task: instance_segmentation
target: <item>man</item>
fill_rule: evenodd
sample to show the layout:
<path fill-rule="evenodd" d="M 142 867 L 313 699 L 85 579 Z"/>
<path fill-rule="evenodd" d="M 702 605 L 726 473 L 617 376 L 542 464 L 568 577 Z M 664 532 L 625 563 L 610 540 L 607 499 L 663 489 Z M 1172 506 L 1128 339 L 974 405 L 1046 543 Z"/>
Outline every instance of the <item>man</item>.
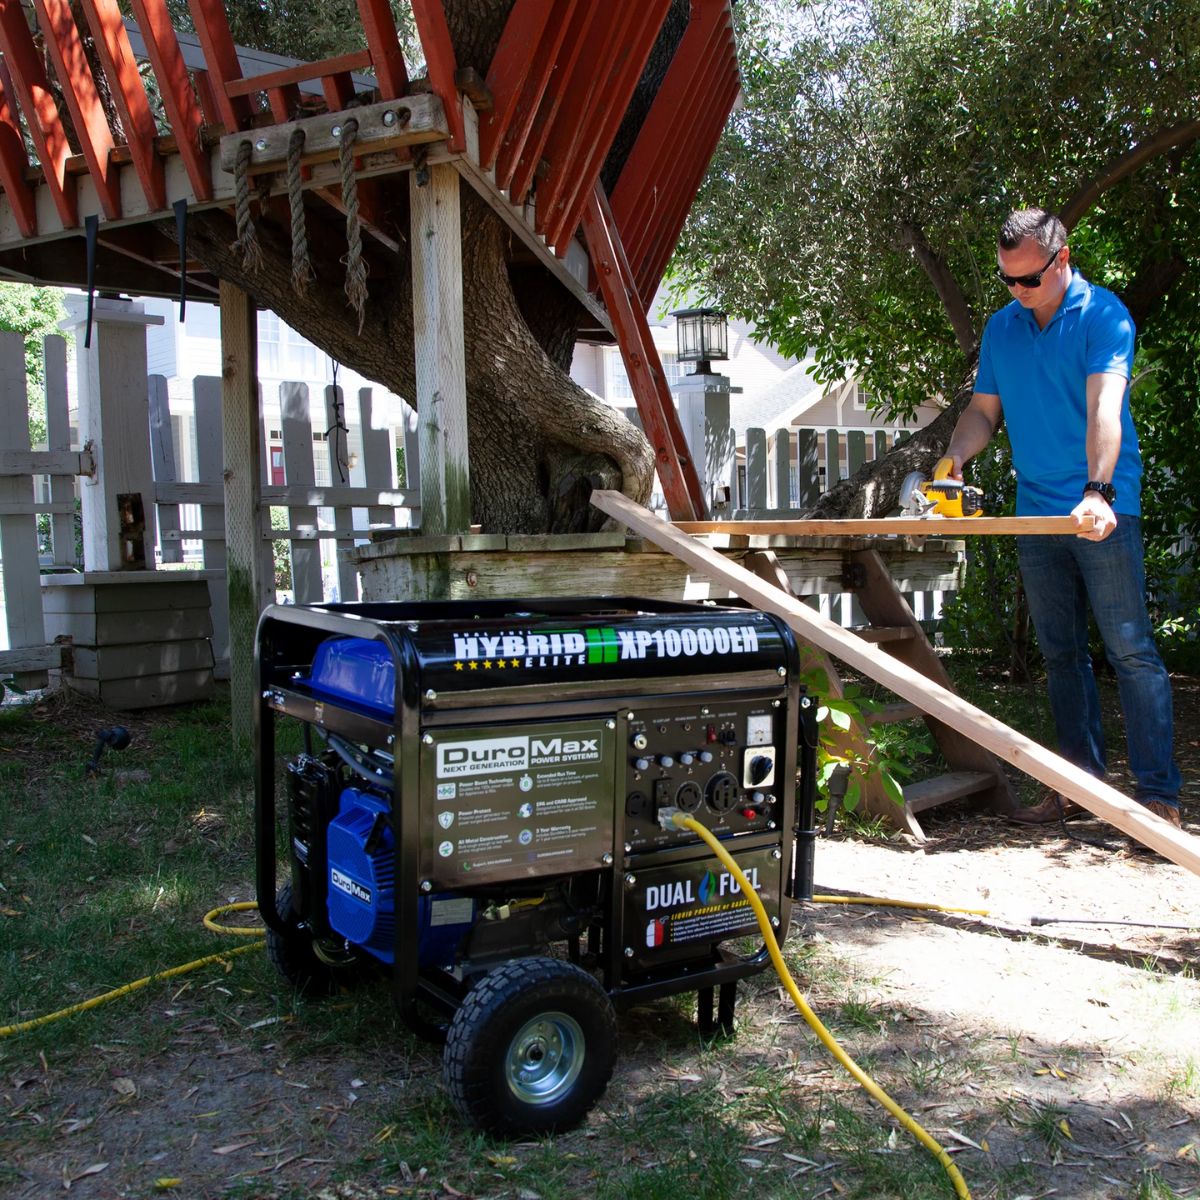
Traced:
<path fill-rule="evenodd" d="M 1105 748 L 1088 644 L 1089 604 L 1117 677 L 1137 800 L 1158 816 L 1180 828 L 1180 773 L 1173 759 L 1173 712 L 1169 678 L 1156 649 L 1145 603 L 1140 508 L 1141 459 L 1128 401 L 1136 329 L 1127 310 L 1113 293 L 1091 284 L 1071 267 L 1066 228 L 1058 218 L 1037 208 L 1011 212 L 999 234 L 997 274 L 1013 295 L 1012 302 L 988 319 L 982 341 L 974 394 L 958 422 L 947 449 L 955 477 L 961 478 L 963 464 L 984 449 L 1004 416 L 1016 474 L 1018 515 L 1073 515 L 1078 534 L 1017 537 L 1018 555 L 1030 612 L 1047 665 L 1048 693 L 1062 756 L 1098 778 L 1105 774 Z M 1016 815 L 1024 823 L 1044 823 L 1085 811 L 1053 792 L 1043 802 Z"/>

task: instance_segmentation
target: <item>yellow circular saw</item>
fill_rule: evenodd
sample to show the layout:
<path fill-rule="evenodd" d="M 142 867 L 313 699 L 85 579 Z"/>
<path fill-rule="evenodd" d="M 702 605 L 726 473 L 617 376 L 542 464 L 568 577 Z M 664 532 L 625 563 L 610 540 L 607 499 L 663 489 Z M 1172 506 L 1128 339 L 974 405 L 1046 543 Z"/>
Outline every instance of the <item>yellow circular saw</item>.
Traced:
<path fill-rule="evenodd" d="M 909 472 L 901 485 L 899 500 L 903 515 L 913 517 L 942 517 L 957 518 L 982 516 L 984 496 L 982 490 L 949 477 L 953 467 L 953 459 L 944 456 L 935 466 L 931 480 L 919 471 Z"/>

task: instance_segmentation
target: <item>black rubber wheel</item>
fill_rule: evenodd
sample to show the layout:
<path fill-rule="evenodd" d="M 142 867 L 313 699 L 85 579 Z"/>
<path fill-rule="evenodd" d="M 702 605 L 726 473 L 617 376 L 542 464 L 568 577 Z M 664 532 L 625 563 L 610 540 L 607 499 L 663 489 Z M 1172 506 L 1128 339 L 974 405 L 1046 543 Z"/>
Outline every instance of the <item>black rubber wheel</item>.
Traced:
<path fill-rule="evenodd" d="M 444 1083 L 454 1104 L 473 1125 L 487 1132 L 508 1137 L 545 1134 L 569 1129 L 581 1122 L 607 1087 L 615 1063 L 616 1019 L 612 1003 L 600 984 L 580 967 L 555 959 L 537 957 L 511 960 L 490 971 L 468 994 L 451 1022 L 443 1062 Z"/>
<path fill-rule="evenodd" d="M 314 997 L 331 996 L 346 988 L 353 987 L 374 973 L 371 963 L 362 956 L 343 951 L 334 956 L 327 953 L 322 957 L 310 934 L 300 927 L 300 921 L 292 909 L 292 888 L 290 883 L 282 886 L 276 895 L 276 910 L 288 926 L 289 933 L 282 935 L 271 929 L 267 929 L 266 942 L 269 957 L 280 974 L 300 992 Z"/>

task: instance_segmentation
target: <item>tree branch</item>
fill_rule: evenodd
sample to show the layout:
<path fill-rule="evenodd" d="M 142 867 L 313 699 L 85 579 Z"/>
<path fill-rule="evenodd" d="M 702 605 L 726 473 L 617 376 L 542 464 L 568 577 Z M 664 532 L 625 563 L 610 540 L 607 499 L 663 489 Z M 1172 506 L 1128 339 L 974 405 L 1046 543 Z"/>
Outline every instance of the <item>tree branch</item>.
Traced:
<path fill-rule="evenodd" d="M 969 360 L 977 348 L 977 338 L 968 303 L 957 281 L 942 258 L 929 244 L 922 229 L 912 223 L 904 222 L 901 227 L 902 244 L 909 246 L 930 279 L 947 315 L 954 332 L 957 344 Z"/>
<path fill-rule="evenodd" d="M 1059 212 L 1060 218 L 1069 231 L 1082 218 L 1103 192 L 1133 173 L 1145 164 L 1168 150 L 1190 143 L 1200 138 L 1200 119 L 1194 119 L 1163 128 L 1115 159 L 1097 176 L 1083 183 L 1067 201 Z"/>

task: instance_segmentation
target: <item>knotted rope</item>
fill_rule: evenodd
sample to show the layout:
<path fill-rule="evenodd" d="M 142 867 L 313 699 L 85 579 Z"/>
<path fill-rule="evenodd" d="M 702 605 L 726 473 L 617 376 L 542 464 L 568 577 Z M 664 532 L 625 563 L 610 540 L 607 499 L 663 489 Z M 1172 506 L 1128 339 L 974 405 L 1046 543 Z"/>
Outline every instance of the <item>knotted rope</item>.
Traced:
<path fill-rule="evenodd" d="M 286 178 L 291 220 L 292 258 L 292 285 L 295 292 L 302 296 L 307 292 L 308 285 L 315 277 L 309 254 L 303 198 L 301 187 L 301 158 L 306 136 L 303 129 L 295 128 L 290 135 L 287 151 L 287 169 Z"/>
<path fill-rule="evenodd" d="M 235 213 L 237 236 L 231 247 L 241 253 L 243 269 L 256 274 L 262 267 L 262 252 L 250 210 L 251 200 L 249 173 L 248 169 L 253 151 L 252 143 L 247 139 L 239 143 L 235 166 Z"/>
<path fill-rule="evenodd" d="M 367 299 L 366 268 L 362 255 L 362 243 L 357 184 L 353 169 L 354 158 L 353 147 L 358 131 L 358 121 L 351 119 L 343 124 L 340 145 L 340 162 L 343 204 L 345 209 L 348 250 L 344 260 L 346 267 L 345 293 L 358 315 L 358 331 L 361 335 L 365 317 L 365 308 Z"/>

